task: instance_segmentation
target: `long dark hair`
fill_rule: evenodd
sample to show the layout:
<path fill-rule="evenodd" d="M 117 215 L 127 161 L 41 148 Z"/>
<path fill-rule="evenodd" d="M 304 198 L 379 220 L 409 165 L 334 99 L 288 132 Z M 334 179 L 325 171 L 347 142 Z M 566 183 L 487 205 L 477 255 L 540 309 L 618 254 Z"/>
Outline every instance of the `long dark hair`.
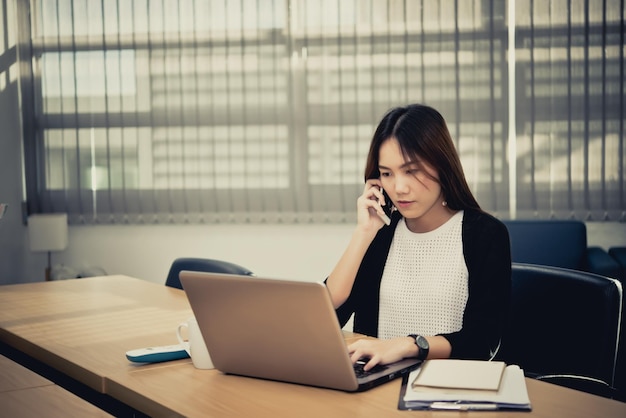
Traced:
<path fill-rule="evenodd" d="M 414 161 L 421 159 L 430 165 L 437 171 L 443 194 L 449 208 L 453 210 L 473 209 L 480 210 L 480 206 L 469 189 L 460 160 L 444 119 L 438 111 L 428 106 L 417 104 L 412 104 L 407 106 L 394 108 L 387 112 L 379 124 L 373 136 L 368 154 L 365 171 L 365 180 L 380 177 L 379 164 L 379 154 L 381 145 L 390 138 L 395 138 L 398 142 L 406 161 Z"/>

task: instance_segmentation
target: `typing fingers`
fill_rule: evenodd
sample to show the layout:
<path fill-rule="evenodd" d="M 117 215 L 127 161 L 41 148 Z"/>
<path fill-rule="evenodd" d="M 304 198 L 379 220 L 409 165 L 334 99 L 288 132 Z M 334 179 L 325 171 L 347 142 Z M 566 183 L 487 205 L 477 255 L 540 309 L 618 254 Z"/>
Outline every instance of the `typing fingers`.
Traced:
<path fill-rule="evenodd" d="M 360 340 L 347 347 L 353 363 L 359 363 L 363 364 L 363 368 L 366 372 L 381 362 L 381 356 L 376 351 L 376 346 L 373 341 L 365 340 Z"/>

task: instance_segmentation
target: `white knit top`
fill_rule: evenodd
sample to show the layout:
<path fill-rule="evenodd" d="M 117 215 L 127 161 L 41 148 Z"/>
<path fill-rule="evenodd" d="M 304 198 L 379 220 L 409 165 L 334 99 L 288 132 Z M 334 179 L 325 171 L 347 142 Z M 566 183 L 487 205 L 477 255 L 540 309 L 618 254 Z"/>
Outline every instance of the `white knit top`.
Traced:
<path fill-rule="evenodd" d="M 468 296 L 468 272 L 463 255 L 462 240 L 462 231 L 463 211 L 459 211 L 443 225 L 432 231 L 425 233 L 413 233 L 407 227 L 404 219 L 398 223 L 381 279 L 378 334 L 379 338 L 390 338 L 415 334 L 427 336 L 458 331 L 462 326 L 463 316 Z"/>

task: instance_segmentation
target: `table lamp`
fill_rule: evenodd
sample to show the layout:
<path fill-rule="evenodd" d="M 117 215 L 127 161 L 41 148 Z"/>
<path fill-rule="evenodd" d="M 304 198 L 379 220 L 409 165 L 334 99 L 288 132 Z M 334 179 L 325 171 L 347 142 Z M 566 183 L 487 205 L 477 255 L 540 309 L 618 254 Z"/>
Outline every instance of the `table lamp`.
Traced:
<path fill-rule="evenodd" d="M 28 217 L 28 230 L 30 250 L 34 252 L 48 252 L 48 262 L 45 273 L 45 277 L 46 281 L 51 280 L 51 251 L 61 251 L 67 248 L 68 242 L 68 226 L 66 213 L 53 213 L 49 214 L 36 214 Z"/>

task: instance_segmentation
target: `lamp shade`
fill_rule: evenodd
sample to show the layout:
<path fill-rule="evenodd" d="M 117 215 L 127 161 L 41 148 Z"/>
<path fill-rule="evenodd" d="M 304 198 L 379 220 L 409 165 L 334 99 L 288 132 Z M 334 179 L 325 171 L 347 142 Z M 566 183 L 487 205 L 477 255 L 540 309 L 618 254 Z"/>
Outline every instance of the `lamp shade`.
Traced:
<path fill-rule="evenodd" d="M 51 214 L 39 214 L 28 216 L 28 230 L 30 250 L 34 252 L 61 251 L 68 247 L 68 226 L 66 213 L 55 213 Z"/>

